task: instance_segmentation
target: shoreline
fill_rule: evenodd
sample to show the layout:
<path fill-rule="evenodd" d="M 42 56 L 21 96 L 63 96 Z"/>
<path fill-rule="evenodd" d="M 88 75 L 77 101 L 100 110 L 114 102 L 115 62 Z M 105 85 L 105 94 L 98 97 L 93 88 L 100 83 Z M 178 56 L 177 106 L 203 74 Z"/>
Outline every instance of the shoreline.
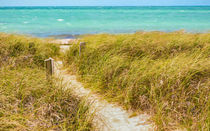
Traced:
<path fill-rule="evenodd" d="M 29 34 L 25 33 L 17 33 L 19 32 L 14 33 L 10 32 L 6 32 L 0 31 L 0 33 L 10 34 L 19 35 L 27 36 L 31 37 L 40 38 L 50 38 L 58 40 L 59 39 L 77 39 L 83 36 L 92 35 L 108 34 L 113 35 L 121 35 L 132 34 L 130 35 L 137 33 L 152 33 L 156 32 L 163 33 L 179 33 L 196 34 L 208 34 L 210 33 L 210 29 L 207 31 L 190 31 L 183 29 L 179 29 L 181 30 L 167 31 L 153 30 L 149 31 L 143 30 L 137 30 L 133 32 L 115 32 L 117 33 L 109 32 L 105 32 L 89 33 L 73 34 L 72 33 L 58 34 L 54 35 L 50 34 L 47 35 L 47 33 L 45 34 L 41 34 L 27 33 Z"/>
<path fill-rule="evenodd" d="M 30 35 L 34 37 L 43 38 L 47 38 L 62 39 L 76 39 L 82 36 L 90 35 L 105 34 L 117 35 L 122 34 L 128 34 L 143 33 L 159 32 L 164 33 L 173 33 L 180 32 L 184 33 L 197 34 L 203 34 L 210 33 L 210 29 L 207 31 L 190 31 L 183 29 L 178 29 L 180 30 L 169 31 L 153 30 L 149 31 L 143 30 L 138 30 L 131 32 L 114 32 L 116 33 L 110 32 L 103 32 L 89 33 L 73 34 L 72 33 L 66 34 L 49 35 L 45 34 L 47 35 L 42 34 L 44 35 L 40 35 L 26 34 L 20 34 L 23 35 Z M 8 32 L 3 32 L 6 33 Z M 15 33 L 18 34 L 20 33 Z M 12 32 L 11 34 L 13 34 Z"/>

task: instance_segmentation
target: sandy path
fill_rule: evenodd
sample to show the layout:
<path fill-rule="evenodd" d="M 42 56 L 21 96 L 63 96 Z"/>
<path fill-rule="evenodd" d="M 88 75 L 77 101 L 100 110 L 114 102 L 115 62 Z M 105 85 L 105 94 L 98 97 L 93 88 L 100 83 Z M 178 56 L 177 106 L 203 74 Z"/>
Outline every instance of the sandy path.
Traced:
<path fill-rule="evenodd" d="M 68 73 L 64 68 L 63 70 L 63 65 L 62 61 L 57 61 L 55 65 L 55 75 L 58 77 L 63 80 L 63 84 L 68 88 L 71 88 L 75 95 L 82 98 L 87 100 L 88 103 L 91 103 L 91 111 L 95 112 L 94 121 L 94 126 L 100 131 L 153 131 L 154 127 L 152 123 L 148 121 L 149 117 L 147 114 L 143 114 L 133 117 L 129 118 L 130 114 L 119 106 L 111 104 L 106 101 L 101 99 L 98 95 L 94 94 L 88 89 L 84 88 L 82 84 L 76 80 L 76 76 L 68 74 Z M 69 47 L 63 46 L 61 46 L 62 51 L 66 51 Z"/>
<path fill-rule="evenodd" d="M 77 39 L 59 39 L 52 41 L 52 42 L 60 45 L 61 51 L 62 52 L 66 52 L 64 51 L 68 50 L 71 45 L 72 43 L 76 43 L 77 41 Z M 71 44 L 69 44 L 70 42 Z"/>
<path fill-rule="evenodd" d="M 51 42 L 64 45 L 66 44 L 69 44 L 69 42 L 73 42 L 77 40 L 75 39 L 57 39 Z"/>

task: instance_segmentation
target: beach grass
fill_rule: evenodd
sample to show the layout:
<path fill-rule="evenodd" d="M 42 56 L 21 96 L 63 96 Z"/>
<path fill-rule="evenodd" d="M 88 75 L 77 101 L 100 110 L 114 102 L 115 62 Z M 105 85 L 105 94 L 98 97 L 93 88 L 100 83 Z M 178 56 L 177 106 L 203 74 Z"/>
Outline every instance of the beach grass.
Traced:
<path fill-rule="evenodd" d="M 72 46 L 66 54 L 64 59 L 72 72 L 76 72 L 79 78 L 85 83 L 87 88 L 90 88 L 104 96 L 109 101 L 116 102 L 120 105 L 129 110 L 133 110 L 138 112 L 142 111 L 152 114 L 152 119 L 160 130 L 169 130 L 176 129 L 177 127 L 189 130 L 208 130 L 210 127 L 209 111 L 210 105 L 209 97 L 210 89 L 210 33 L 198 34 L 185 33 L 181 31 L 177 32 L 168 33 L 158 32 L 138 32 L 134 34 L 122 34 L 114 35 L 108 34 L 88 35 L 81 38 L 80 42 L 86 42 L 86 47 L 82 51 L 81 55 L 79 55 L 79 43 Z"/>
<path fill-rule="evenodd" d="M 50 57 L 59 57 L 59 46 L 55 44 L 50 43 L 50 41 L 18 35 L 15 35 L 0 33 L 0 130 L 72 130 L 76 131 L 81 130 L 92 130 L 92 114 L 89 113 L 89 106 L 83 101 L 78 98 L 72 93 L 70 89 L 64 89 L 63 85 L 61 80 L 54 78 L 50 80 L 46 80 L 46 73 L 44 69 L 44 60 Z"/>
<path fill-rule="evenodd" d="M 23 62 L 30 62 L 35 64 L 39 66 L 44 66 L 44 60 L 50 57 L 58 57 L 59 55 L 59 49 L 60 51 L 59 45 L 50 43 L 50 40 L 41 39 L 23 36 L 24 35 L 18 35 L 10 34 L 0 33 L 0 53 L 1 67 L 6 62 L 10 64 L 13 64 L 10 62 L 16 62 L 16 64 L 20 64 L 24 65 L 25 63 Z M 20 61 L 19 63 L 17 62 Z"/>

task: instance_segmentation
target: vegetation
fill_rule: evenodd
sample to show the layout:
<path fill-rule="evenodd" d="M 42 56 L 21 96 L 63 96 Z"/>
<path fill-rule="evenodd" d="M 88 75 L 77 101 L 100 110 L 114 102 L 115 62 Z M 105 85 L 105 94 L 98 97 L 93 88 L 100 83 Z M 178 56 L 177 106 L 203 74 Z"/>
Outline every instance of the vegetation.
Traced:
<path fill-rule="evenodd" d="M 102 94 L 111 101 L 117 102 L 125 107 L 125 108 L 137 111 L 146 111 L 152 113 L 153 119 L 160 130 L 167 130 L 174 129 L 177 125 L 192 130 L 206 130 L 210 129 L 210 103 L 209 98 L 210 94 L 210 34 L 192 34 L 180 32 L 167 33 L 157 32 L 149 32 L 147 33 L 139 32 L 134 34 L 127 34 L 111 35 L 107 34 L 89 35 L 82 38 L 81 41 L 86 42 L 86 46 L 82 51 L 82 53 L 79 57 L 79 44 L 72 46 L 66 54 L 65 60 L 70 66 L 73 71 L 77 71 L 77 73 L 87 86 Z"/>
<path fill-rule="evenodd" d="M 13 66 L 14 67 L 23 65 L 24 67 L 27 63 L 28 66 L 33 66 L 34 64 L 40 66 L 44 66 L 44 60 L 47 58 L 54 56 L 58 56 L 59 54 L 59 46 L 46 41 L 47 40 L 42 40 L 35 38 L 28 37 L 17 35 L 12 35 L 0 33 L 0 67 L 4 66 L 8 64 Z"/>
<path fill-rule="evenodd" d="M 43 62 L 46 58 L 59 56 L 59 47 L 55 44 L 53 44 L 44 40 L 17 35 L 10 35 L 1 33 L 0 36 L 0 130 L 91 130 L 92 128 L 91 120 L 92 118 L 89 113 L 89 109 L 87 105 L 76 97 L 77 96 L 72 95 L 71 90 L 67 89 L 63 90 L 62 84 L 54 83 L 54 77 L 51 82 L 45 78 L 46 74 L 43 67 L 44 63 Z"/>

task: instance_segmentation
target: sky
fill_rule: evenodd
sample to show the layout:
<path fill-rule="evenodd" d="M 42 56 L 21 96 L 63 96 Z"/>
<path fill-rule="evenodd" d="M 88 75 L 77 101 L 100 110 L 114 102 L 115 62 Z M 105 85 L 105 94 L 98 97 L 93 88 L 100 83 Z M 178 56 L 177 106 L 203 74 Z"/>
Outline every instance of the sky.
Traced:
<path fill-rule="evenodd" d="M 0 0 L 0 6 L 186 6 L 195 5 L 193 6 L 200 5 L 210 5 L 210 0 Z"/>

